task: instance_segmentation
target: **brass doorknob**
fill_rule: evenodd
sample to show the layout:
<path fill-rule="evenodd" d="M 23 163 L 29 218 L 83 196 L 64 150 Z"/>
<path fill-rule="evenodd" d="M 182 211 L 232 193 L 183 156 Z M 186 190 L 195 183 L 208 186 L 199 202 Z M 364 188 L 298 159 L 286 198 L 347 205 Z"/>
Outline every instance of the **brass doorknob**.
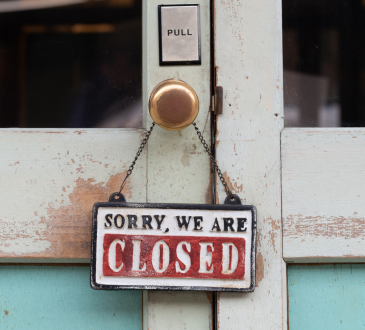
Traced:
<path fill-rule="evenodd" d="M 184 81 L 170 79 L 161 82 L 154 88 L 150 96 L 149 103 L 149 109 L 152 119 L 161 127 L 168 130 L 182 130 L 191 124 L 195 119 L 199 110 L 199 100 L 194 90 L 186 83 Z"/>

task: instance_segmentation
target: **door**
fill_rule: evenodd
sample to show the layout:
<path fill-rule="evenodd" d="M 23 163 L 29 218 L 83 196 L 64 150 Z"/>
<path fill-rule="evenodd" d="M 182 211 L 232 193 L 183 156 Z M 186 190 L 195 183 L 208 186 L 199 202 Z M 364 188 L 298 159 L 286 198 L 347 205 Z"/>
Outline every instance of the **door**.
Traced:
<path fill-rule="evenodd" d="M 22 21 L 20 44 L 19 67 L 19 80 L 10 74 L 19 90 L 19 122 L 0 130 L 1 140 L 0 176 L 1 186 L 1 234 L 0 253 L 2 328 L 59 329 L 71 328 L 114 329 L 171 329 L 171 325 L 181 328 L 209 329 L 211 322 L 211 294 L 203 292 L 154 292 L 130 291 L 108 292 L 93 291 L 89 286 L 89 277 L 92 205 L 96 202 L 107 201 L 110 194 L 118 190 L 145 134 L 152 123 L 148 113 L 148 97 L 157 83 L 172 78 L 184 80 L 196 91 L 200 102 L 200 111 L 196 121 L 208 144 L 210 140 L 211 69 L 210 48 L 210 3 L 205 1 L 189 1 L 184 3 L 200 4 L 202 65 L 196 66 L 159 66 L 158 29 L 158 1 L 122 1 L 76 2 L 71 6 L 60 7 L 62 3 L 54 3 L 56 8 L 37 10 L 31 4 L 0 4 L 4 12 L 2 21 L 11 24 Z M 87 64 L 84 59 L 91 61 L 95 46 L 93 35 L 100 43 L 103 56 L 120 61 L 120 55 L 109 55 L 112 50 L 126 52 L 128 58 L 141 57 L 142 87 L 142 107 L 134 101 L 135 111 L 141 110 L 141 123 L 125 128 L 115 125 L 117 117 L 86 129 L 80 122 L 80 115 L 68 126 L 57 122 L 59 113 L 51 106 L 64 90 L 58 88 L 52 95 L 46 87 L 41 99 L 34 96 L 46 79 L 62 86 L 67 85 L 68 69 L 71 62 L 72 79 L 80 80 Z M 162 202 L 211 203 L 211 193 L 209 160 L 192 126 L 182 131 L 172 132 L 155 127 L 147 146 L 139 158 L 123 192 L 128 202 Z M 125 45 L 139 37 L 129 18 L 139 12 L 142 17 L 140 21 L 142 54 L 135 54 Z M 95 88 L 88 91 L 88 96 L 77 103 L 78 107 L 85 102 L 91 103 L 96 114 L 99 103 L 94 96 L 103 95 L 99 82 L 93 81 Z M 49 58 L 60 52 L 62 65 L 53 77 L 49 77 Z M 119 35 L 103 40 L 102 33 L 112 33 L 121 19 L 122 29 L 130 31 L 121 42 Z M 109 83 L 117 85 L 123 72 L 102 65 L 103 72 L 109 74 Z M 53 129 L 45 126 L 50 115 L 55 118 Z M 14 100 L 9 95 L 2 105 Z M 66 98 L 66 112 L 71 101 Z M 34 108 L 33 116 L 25 116 Z M 68 46 L 56 48 L 59 43 Z M 25 8 L 33 11 L 23 12 Z M 87 89 L 90 85 L 81 86 Z"/>
<path fill-rule="evenodd" d="M 286 295 L 286 264 L 283 259 L 282 250 L 280 133 L 283 128 L 283 94 L 281 1 L 251 1 L 215 1 L 215 58 L 217 69 L 217 84 L 224 87 L 223 115 L 217 115 L 216 149 L 218 161 L 232 187 L 245 204 L 257 206 L 257 244 L 256 267 L 256 287 L 254 292 L 249 294 L 220 293 L 218 301 L 218 329 L 283 329 L 287 328 Z M 218 186 L 218 196 L 221 203 L 224 197 L 224 191 Z"/>

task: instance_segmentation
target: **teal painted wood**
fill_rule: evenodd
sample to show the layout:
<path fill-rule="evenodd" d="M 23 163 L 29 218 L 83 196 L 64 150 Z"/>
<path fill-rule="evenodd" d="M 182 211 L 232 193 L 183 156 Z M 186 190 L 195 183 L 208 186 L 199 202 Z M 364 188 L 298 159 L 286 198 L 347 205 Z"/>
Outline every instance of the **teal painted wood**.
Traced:
<path fill-rule="evenodd" d="M 0 321 L 0 329 L 42 329 L 63 330 L 67 329 L 108 330 L 121 329 L 132 330 L 142 328 L 142 292 L 129 290 L 121 291 L 96 291 L 90 288 L 90 268 L 86 267 L 23 266 L 0 266 L 0 304 L 1 308 Z"/>
<path fill-rule="evenodd" d="M 322 330 L 329 329 L 333 330 L 342 329 L 365 329 L 365 264 L 337 264 L 339 265 L 307 266 L 288 266 L 288 273 L 289 301 L 289 330 Z"/>

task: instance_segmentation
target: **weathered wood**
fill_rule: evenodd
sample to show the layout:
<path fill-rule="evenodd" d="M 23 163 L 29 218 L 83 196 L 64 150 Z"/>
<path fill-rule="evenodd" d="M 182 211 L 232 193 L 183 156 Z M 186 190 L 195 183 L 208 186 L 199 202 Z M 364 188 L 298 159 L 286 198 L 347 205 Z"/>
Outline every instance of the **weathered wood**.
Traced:
<path fill-rule="evenodd" d="M 191 126 L 181 131 L 168 131 L 156 126 L 148 144 L 147 201 L 152 202 L 211 203 L 211 195 L 209 158 L 200 143 L 193 126 Z M 199 98 L 200 108 L 196 122 L 209 144 L 210 138 L 210 117 L 209 108 L 211 95 L 210 90 L 210 46 L 209 1 L 201 0 L 197 1 L 193 0 L 184 1 L 184 4 L 200 4 L 202 65 L 159 66 L 158 31 L 158 5 L 163 4 L 156 0 L 145 0 L 143 4 L 143 21 L 144 25 L 143 34 L 144 51 L 143 58 L 143 85 L 144 109 L 148 103 L 148 98 L 154 87 L 163 80 L 173 78 L 183 80 L 195 90 Z M 144 301 L 144 307 L 149 310 L 143 314 L 148 316 L 148 321 L 144 323 L 145 329 L 153 330 L 197 328 L 210 329 L 211 305 L 204 292 L 194 293 L 176 292 L 172 293 L 162 292 L 149 292 L 147 296 L 148 302 Z M 145 113 L 144 123 L 146 128 L 150 127 L 151 121 L 149 114 Z M 191 319 L 189 315 L 192 309 L 193 305 L 194 315 Z M 190 319 L 189 321 L 180 321 L 182 316 Z"/>
<path fill-rule="evenodd" d="M 334 129 L 305 128 L 301 129 L 285 129 L 282 133 L 282 156 L 283 248 L 284 257 L 287 261 L 304 262 L 347 262 L 365 260 L 365 210 L 364 206 L 365 186 L 365 129 L 334 128 Z"/>
<path fill-rule="evenodd" d="M 92 207 L 95 202 L 107 201 L 112 192 L 117 191 L 134 156 L 143 135 L 143 130 L 117 129 L 67 130 L 41 130 L 1 129 L 0 134 L 0 189 L 0 237 L 0 262 L 42 262 L 45 257 L 48 262 L 89 262 L 90 252 Z M 128 201 L 144 202 L 146 197 L 146 153 L 142 153 L 124 192 Z"/>
<path fill-rule="evenodd" d="M 254 293 L 243 294 L 221 293 L 219 300 L 219 329 L 286 329 L 286 266 L 282 259 L 280 171 L 280 132 L 283 126 L 282 68 L 281 19 L 281 1 L 247 0 L 249 1 L 215 1 L 215 40 L 216 64 L 218 68 L 217 85 L 224 87 L 223 114 L 218 116 L 217 149 L 218 162 L 227 180 L 245 204 L 257 206 L 258 241 L 257 245 L 256 276 L 257 286 Z M 222 187 L 218 185 L 220 203 L 225 196 Z"/>

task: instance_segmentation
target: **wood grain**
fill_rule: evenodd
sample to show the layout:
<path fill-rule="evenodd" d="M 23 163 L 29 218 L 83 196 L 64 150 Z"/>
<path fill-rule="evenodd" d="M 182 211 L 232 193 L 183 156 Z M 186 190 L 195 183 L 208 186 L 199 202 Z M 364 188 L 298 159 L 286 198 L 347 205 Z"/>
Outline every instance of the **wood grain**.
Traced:
<path fill-rule="evenodd" d="M 218 163 L 232 187 L 245 204 L 257 206 L 257 258 L 256 287 L 253 293 L 238 295 L 230 293 L 221 293 L 219 301 L 219 329 L 283 329 L 287 327 L 286 316 L 286 266 L 282 259 L 280 159 L 280 132 L 283 126 L 282 66 L 281 21 L 281 1 L 247 0 L 249 1 L 215 1 L 215 38 L 216 64 L 218 68 L 217 85 L 223 86 L 224 92 L 223 114 L 218 116 L 217 153 Z M 221 203 L 225 197 L 222 187 L 218 184 L 219 200 Z"/>
<path fill-rule="evenodd" d="M 0 133 L 0 152 L 2 156 L 0 162 L 0 207 L 2 211 L 0 215 L 0 257 L 2 262 L 39 262 L 43 260 L 49 262 L 88 262 L 90 257 L 91 227 L 92 206 L 97 201 L 107 201 L 111 193 L 117 191 L 125 175 L 127 167 L 133 159 L 143 134 L 143 130 L 122 130 L 118 129 L 104 130 L 95 129 L 85 130 L 38 130 L 2 129 Z M 143 152 L 125 191 L 127 200 L 145 202 L 146 157 Z"/>
<path fill-rule="evenodd" d="M 305 128 L 301 129 L 285 129 L 282 133 L 283 222 L 283 240 L 284 258 L 289 261 L 304 262 L 343 262 L 347 258 L 365 260 L 365 209 L 364 205 L 365 189 L 365 129 L 356 129 L 340 128 L 332 129 Z"/>

